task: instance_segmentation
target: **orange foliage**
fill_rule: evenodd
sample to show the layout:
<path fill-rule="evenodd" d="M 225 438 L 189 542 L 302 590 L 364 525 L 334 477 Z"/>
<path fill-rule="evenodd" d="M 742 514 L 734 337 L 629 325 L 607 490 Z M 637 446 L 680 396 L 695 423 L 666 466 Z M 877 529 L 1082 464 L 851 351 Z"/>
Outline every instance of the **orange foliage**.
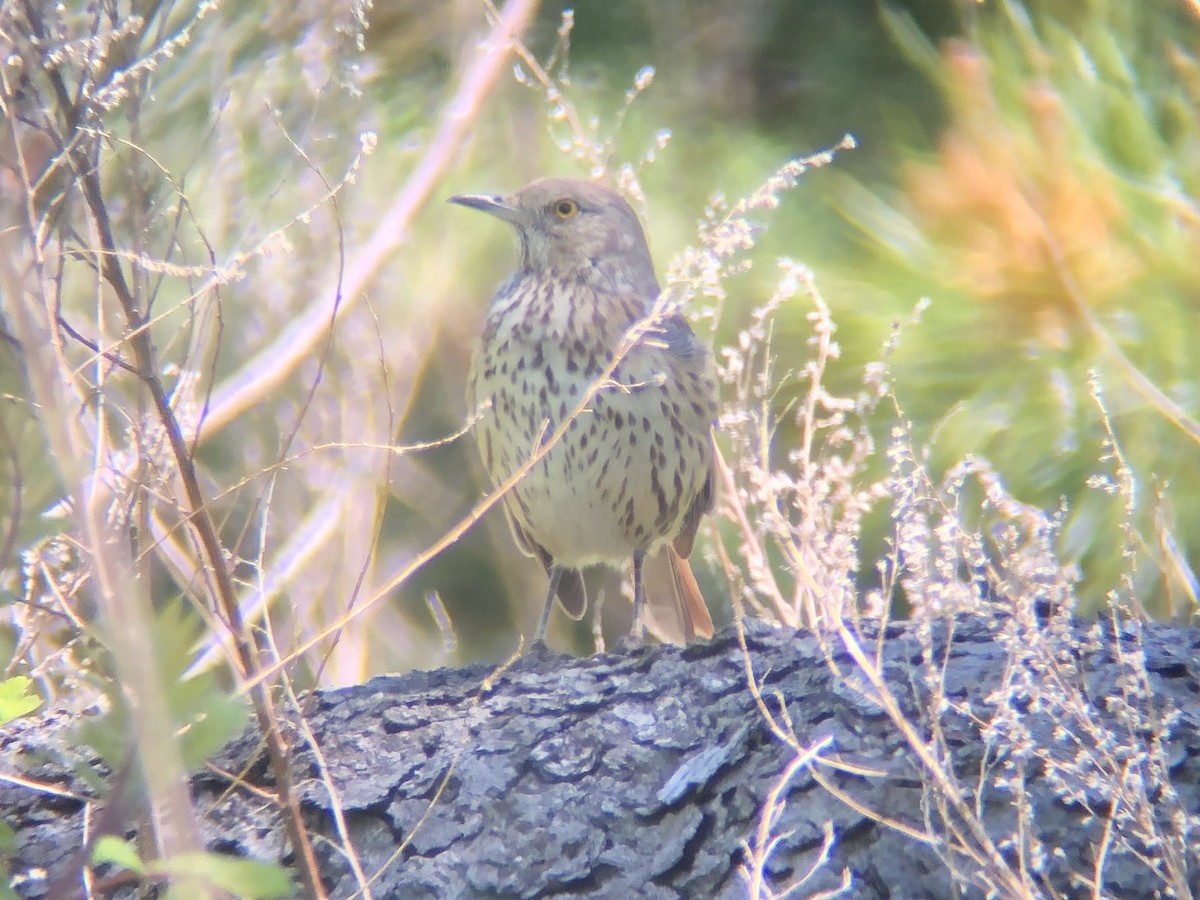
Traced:
<path fill-rule="evenodd" d="M 1073 149 L 1063 98 L 1046 85 L 1034 83 L 1023 90 L 1024 119 L 1007 116 L 1000 110 L 985 60 L 964 45 L 952 43 L 945 53 L 954 87 L 952 124 L 940 142 L 937 164 L 911 164 L 905 173 L 906 192 L 918 221 L 937 248 L 943 279 L 986 301 L 1002 304 L 1005 324 L 1059 346 L 1069 340 L 1073 303 L 1063 278 L 1069 275 L 1092 306 L 1102 306 L 1139 274 L 1140 262 L 1119 236 L 1123 210 L 1100 165 L 1089 167 Z"/>

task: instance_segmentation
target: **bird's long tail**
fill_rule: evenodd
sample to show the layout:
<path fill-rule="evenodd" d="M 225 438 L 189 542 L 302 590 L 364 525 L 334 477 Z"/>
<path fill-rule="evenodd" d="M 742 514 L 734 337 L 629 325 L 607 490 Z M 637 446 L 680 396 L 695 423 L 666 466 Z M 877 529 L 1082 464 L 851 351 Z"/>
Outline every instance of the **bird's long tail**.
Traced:
<path fill-rule="evenodd" d="M 647 557 L 643 565 L 643 582 L 646 595 L 646 628 L 660 640 L 677 644 L 687 644 L 698 636 L 711 639 L 714 632 L 713 622 L 687 559 L 681 556 L 668 544 L 652 556 Z"/>

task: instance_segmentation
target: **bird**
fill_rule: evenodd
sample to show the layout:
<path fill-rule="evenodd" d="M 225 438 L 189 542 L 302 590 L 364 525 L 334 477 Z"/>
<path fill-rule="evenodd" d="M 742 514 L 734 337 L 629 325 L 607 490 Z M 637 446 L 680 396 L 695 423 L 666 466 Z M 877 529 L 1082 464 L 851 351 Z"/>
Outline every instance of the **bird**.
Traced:
<path fill-rule="evenodd" d="M 594 181 L 547 177 L 509 195 L 461 194 L 449 201 L 490 215 L 511 225 L 517 238 L 519 264 L 491 299 L 468 376 L 467 401 L 483 466 L 493 486 L 504 485 L 568 420 L 562 435 L 504 496 L 504 508 L 517 546 L 544 566 L 550 582 L 534 642 L 542 646 L 555 599 L 571 619 L 582 619 L 588 605 L 582 569 L 599 564 L 617 568 L 632 560 L 634 611 L 628 641 L 643 644 L 647 617 L 653 634 L 676 644 L 713 635 L 713 623 L 688 562 L 701 520 L 715 503 L 714 432 L 718 411 L 718 390 L 712 353 L 678 311 L 658 301 L 660 290 L 646 238 L 637 215 L 620 194 Z M 647 606 L 645 585 L 648 580 L 659 586 Z M 594 392 L 572 420 L 571 416 L 589 391 Z"/>

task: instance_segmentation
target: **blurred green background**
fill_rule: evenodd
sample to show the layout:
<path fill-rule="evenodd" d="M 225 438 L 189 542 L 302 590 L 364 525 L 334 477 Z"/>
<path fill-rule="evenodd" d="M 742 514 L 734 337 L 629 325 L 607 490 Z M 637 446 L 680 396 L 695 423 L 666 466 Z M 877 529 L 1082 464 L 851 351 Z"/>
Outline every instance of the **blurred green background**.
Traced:
<path fill-rule="evenodd" d="M 1200 183 L 1200 13 L 1186 0 L 1143 4 L 1104 0 L 914 0 L 910 2 L 591 0 L 574 5 L 566 96 L 607 138 L 638 70 L 653 65 L 655 80 L 630 108 L 614 138 L 613 167 L 641 160 L 664 128 L 672 138 L 639 173 L 646 194 L 645 223 L 660 272 L 690 242 L 709 196 L 742 197 L 785 161 L 856 136 L 860 148 L 805 176 L 780 209 L 765 215 L 754 268 L 732 280 L 716 346 L 732 339 L 772 290 L 777 255 L 810 265 L 838 324 L 843 355 L 830 386 L 851 393 L 897 321 L 928 297 L 929 309 L 904 331 L 891 367 L 898 396 L 936 475 L 970 452 L 992 461 L 1016 498 L 1048 509 L 1069 503 L 1061 557 L 1082 567 L 1082 602 L 1094 610 L 1124 572 L 1121 499 L 1086 485 L 1090 476 L 1112 472 L 1086 372 L 1097 369 L 1116 433 L 1138 480 L 1136 594 L 1154 615 L 1185 618 L 1196 611 L 1189 572 L 1200 545 L 1200 445 L 1177 420 L 1200 414 Z M 469 0 L 436 3 L 376 2 L 361 50 L 354 6 L 233 4 L 202 22 L 187 49 L 159 65 L 140 113 L 138 140 L 184 186 L 196 224 L 146 251 L 237 266 L 243 275 L 214 290 L 199 278 L 169 278 L 156 295 L 163 355 L 221 383 L 282 329 L 374 229 L 426 148 L 461 66 L 486 28 L 482 7 Z M 290 552 L 272 609 L 284 647 L 337 617 L 356 590 L 386 580 L 471 509 L 483 486 L 469 438 L 393 457 L 364 445 L 436 441 L 463 426 L 465 371 L 487 299 L 512 265 L 512 241 L 497 224 L 436 201 L 420 211 L 398 253 L 316 362 L 199 449 L 248 593 L 297 533 L 320 532 L 322 504 L 333 494 L 362 497 L 320 537 Z M 341 684 L 380 671 L 507 656 L 533 624 L 545 585 L 537 565 L 518 554 L 497 510 L 347 633 L 322 678 Z M 590 172 L 555 145 L 566 135 L 541 94 L 507 77 L 494 90 L 438 194 L 513 190 L 538 176 Z M 3 415 L 23 476 L 13 555 L 60 527 L 38 516 L 62 491 L 33 461 L 42 450 L 32 414 L 16 405 Z M 775 341 L 782 368 L 800 368 L 808 351 L 807 305 L 785 311 Z M 543 60 L 555 47 L 563 8 L 545 3 L 525 42 Z M 146 219 L 163 223 L 178 199 L 142 160 Z M 351 166 L 364 130 L 378 134 L 378 145 L 331 204 L 327 188 Z M 864 586 L 883 547 L 888 521 L 881 515 L 863 541 Z M 426 601 L 435 591 L 451 616 L 458 644 L 444 645 Z M 119 145 L 110 154 L 107 177 L 117 186 L 137 155 Z M 719 618 L 729 616 L 714 572 L 697 572 Z M 4 362 L 2 390 L 21 395 L 17 366 Z M 1162 395 L 1138 386 L 1136 368 Z M 290 465 L 268 469 L 282 452 Z"/>
<path fill-rule="evenodd" d="M 649 200 L 649 231 L 659 266 L 695 237 L 688 230 L 712 191 L 741 197 L 784 159 L 831 145 L 849 131 L 861 148 L 808 175 L 766 224 L 753 271 L 733 282 L 720 345 L 746 323 L 748 310 L 771 294 L 774 256 L 789 255 L 811 265 L 837 322 L 844 356 L 832 384 L 850 393 L 867 361 L 878 359 L 893 321 L 906 318 L 922 296 L 932 301 L 918 325 L 905 328 L 893 367 L 899 398 L 936 475 L 970 452 L 993 462 L 1016 498 L 1049 509 L 1070 503 L 1061 556 L 1081 566 L 1084 609 L 1096 609 L 1123 572 L 1120 500 L 1085 485 L 1090 475 L 1107 472 L 1099 412 L 1089 395 L 1087 371 L 1097 369 L 1118 436 L 1140 482 L 1136 523 L 1145 542 L 1137 574 L 1138 595 L 1153 615 L 1192 614 L 1186 568 L 1200 538 L 1200 446 L 1132 385 L 1122 363 L 1106 354 L 1074 305 L 1082 301 L 1122 353 L 1189 416 L 1197 413 L 1200 258 L 1195 201 L 1200 173 L 1196 65 L 1198 15 L 1188 4 L 869 2 L 657 3 L 576 3 L 570 72 L 585 107 L 612 111 L 640 65 L 654 64 L 658 77 L 627 118 L 621 144 L 635 158 L 657 128 L 671 128 L 673 141 L 641 175 Z M 510 188 L 547 171 L 573 171 L 536 133 L 518 132 L 499 161 L 472 154 L 465 189 Z M 466 221 L 462 228 L 484 230 L 481 246 L 470 249 L 481 297 L 505 268 L 510 246 L 491 224 Z M 783 367 L 798 367 L 807 353 L 807 305 L 796 303 L 775 342 Z M 425 572 L 423 582 L 443 589 L 458 571 L 464 596 L 474 595 L 473 573 L 448 557 Z M 466 358 L 449 352 L 450 367 L 440 367 L 446 406 L 453 408 Z M 488 111 L 500 130 L 526 115 L 519 96 Z M 887 522 L 864 540 L 864 584 L 870 583 Z M 546 7 L 531 46 L 551 46 L 559 11 Z M 479 561 L 504 552 L 502 532 Z M 721 589 L 715 580 L 704 583 L 711 597 Z M 1168 483 L 1165 502 L 1153 494 Z"/>

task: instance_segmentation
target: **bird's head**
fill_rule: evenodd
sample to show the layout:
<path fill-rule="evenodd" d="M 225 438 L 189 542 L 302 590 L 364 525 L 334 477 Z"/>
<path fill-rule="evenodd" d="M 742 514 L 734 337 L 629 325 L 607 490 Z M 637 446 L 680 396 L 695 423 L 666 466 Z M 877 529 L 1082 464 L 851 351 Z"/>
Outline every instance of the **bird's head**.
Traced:
<path fill-rule="evenodd" d="M 573 179 L 552 178 L 535 181 L 511 196 L 479 194 L 452 196 L 451 202 L 488 213 L 511 224 L 517 233 L 523 270 L 534 273 L 576 274 L 586 277 L 592 272 L 617 274 L 633 288 L 650 294 L 657 294 L 657 283 L 643 230 L 634 211 L 618 193 L 596 183 Z"/>

